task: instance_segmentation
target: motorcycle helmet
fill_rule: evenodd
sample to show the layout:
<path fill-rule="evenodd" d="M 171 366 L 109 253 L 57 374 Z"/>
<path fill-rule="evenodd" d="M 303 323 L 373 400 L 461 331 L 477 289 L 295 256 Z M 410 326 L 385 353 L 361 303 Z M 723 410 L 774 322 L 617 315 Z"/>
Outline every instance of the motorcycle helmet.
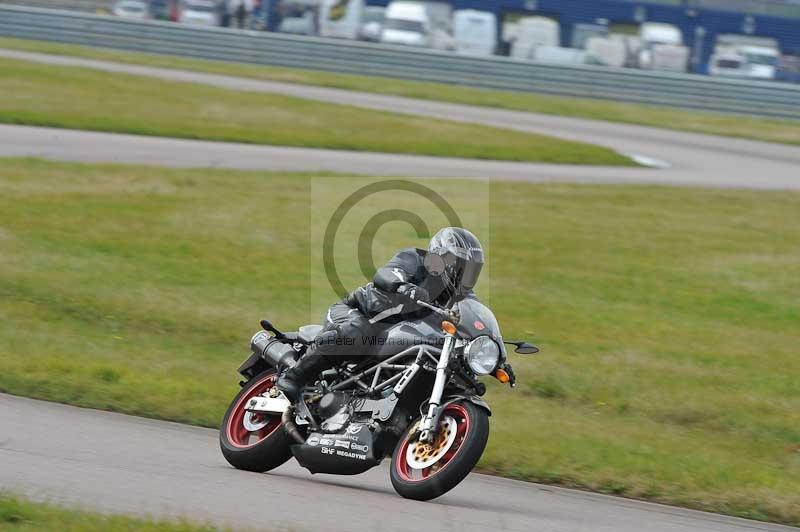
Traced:
<path fill-rule="evenodd" d="M 430 274 L 440 276 L 450 294 L 461 294 L 473 288 L 477 282 L 484 263 L 484 256 L 482 247 L 476 236 L 466 229 L 455 227 L 447 227 L 440 230 L 431 238 L 425 259 L 425 266 Z"/>

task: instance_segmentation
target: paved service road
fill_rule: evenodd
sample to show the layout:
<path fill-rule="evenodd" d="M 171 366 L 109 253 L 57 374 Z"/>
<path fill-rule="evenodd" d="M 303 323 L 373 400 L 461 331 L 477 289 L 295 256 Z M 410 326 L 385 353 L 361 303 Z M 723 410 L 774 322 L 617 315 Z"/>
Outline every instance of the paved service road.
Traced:
<path fill-rule="evenodd" d="M 334 171 L 372 175 L 451 176 L 517 180 L 616 183 L 640 182 L 682 185 L 793 189 L 800 189 L 800 151 L 798 147 L 589 120 L 471 106 L 211 74 L 16 51 L 0 50 L 0 56 L 61 65 L 88 67 L 113 72 L 122 72 L 179 81 L 201 83 L 240 90 L 278 93 L 368 108 L 482 124 L 544 134 L 606 146 L 621 152 L 667 163 L 668 168 L 614 168 L 565 165 L 522 164 L 426 157 L 270 147 L 174 140 L 117 135 L 85 134 L 9 126 L 0 127 L 0 155 L 35 155 L 52 159 L 158 164 L 177 166 L 208 166 L 276 170 Z"/>
<path fill-rule="evenodd" d="M 429 503 L 401 499 L 392 489 L 385 464 L 364 474 L 352 477 L 309 474 L 293 461 L 268 474 L 241 472 L 229 467 L 218 450 L 217 431 L 33 400 L 0 394 L 0 490 L 10 490 L 31 497 L 105 512 L 183 517 L 252 529 L 288 528 L 299 531 L 385 531 L 434 530 L 462 532 L 496 530 L 528 532 L 699 532 L 798 531 L 791 528 L 653 504 L 475 474 L 450 493 Z"/>

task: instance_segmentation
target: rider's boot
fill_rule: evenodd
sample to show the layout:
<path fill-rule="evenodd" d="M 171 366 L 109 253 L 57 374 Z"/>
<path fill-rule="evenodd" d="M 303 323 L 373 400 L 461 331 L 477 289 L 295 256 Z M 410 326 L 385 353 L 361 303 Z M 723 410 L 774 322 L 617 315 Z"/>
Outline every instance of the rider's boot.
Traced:
<path fill-rule="evenodd" d="M 300 398 L 301 392 L 304 386 L 321 372 L 330 367 L 330 362 L 326 357 L 318 353 L 316 349 L 312 346 L 306 354 L 302 356 L 296 365 L 286 371 L 277 381 L 276 386 L 294 405 Z"/>

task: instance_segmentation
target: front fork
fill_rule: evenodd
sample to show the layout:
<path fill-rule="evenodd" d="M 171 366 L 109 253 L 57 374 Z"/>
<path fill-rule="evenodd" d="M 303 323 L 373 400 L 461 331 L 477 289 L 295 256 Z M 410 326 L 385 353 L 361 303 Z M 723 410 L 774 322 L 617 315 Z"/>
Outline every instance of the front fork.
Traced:
<path fill-rule="evenodd" d="M 428 411 L 422 421 L 420 429 L 421 431 L 419 441 L 429 443 L 433 441 L 436 435 L 436 423 L 439 416 L 437 415 L 441 402 L 445 386 L 449 377 L 447 371 L 448 365 L 455 342 L 455 338 L 453 334 L 447 334 L 440 355 L 436 368 L 436 375 L 431 395 L 429 401 Z"/>

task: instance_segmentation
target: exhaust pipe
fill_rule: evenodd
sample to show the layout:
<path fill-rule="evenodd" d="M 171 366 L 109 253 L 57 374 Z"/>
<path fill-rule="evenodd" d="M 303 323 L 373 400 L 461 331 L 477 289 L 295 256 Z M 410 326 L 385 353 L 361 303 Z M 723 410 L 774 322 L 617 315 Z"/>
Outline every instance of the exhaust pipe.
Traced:
<path fill-rule="evenodd" d="M 291 346 L 280 341 L 265 331 L 259 331 L 251 338 L 251 349 L 253 353 L 261 357 L 266 361 L 277 368 L 284 367 L 293 367 L 297 362 L 297 353 Z"/>
<path fill-rule="evenodd" d="M 292 418 L 293 418 L 295 411 L 294 406 L 289 406 L 284 412 L 281 419 L 284 429 L 294 440 L 300 444 L 305 444 L 305 439 L 300 433 Z"/>

